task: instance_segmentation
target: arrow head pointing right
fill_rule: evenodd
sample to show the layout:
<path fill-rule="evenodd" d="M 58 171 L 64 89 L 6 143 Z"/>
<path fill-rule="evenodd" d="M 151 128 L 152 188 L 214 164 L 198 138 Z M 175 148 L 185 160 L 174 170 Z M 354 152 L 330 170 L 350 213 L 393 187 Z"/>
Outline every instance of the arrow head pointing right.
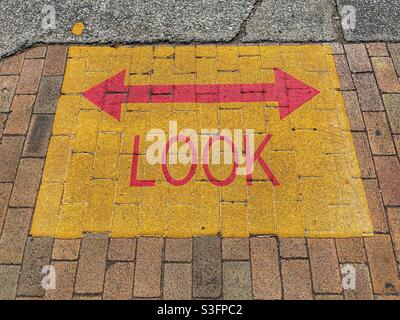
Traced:
<path fill-rule="evenodd" d="M 279 69 L 275 68 L 275 88 L 278 94 L 277 99 L 279 104 L 279 108 L 280 118 L 282 119 L 290 114 L 300 107 L 305 103 L 320 93 L 320 91 L 310 86 Z"/>

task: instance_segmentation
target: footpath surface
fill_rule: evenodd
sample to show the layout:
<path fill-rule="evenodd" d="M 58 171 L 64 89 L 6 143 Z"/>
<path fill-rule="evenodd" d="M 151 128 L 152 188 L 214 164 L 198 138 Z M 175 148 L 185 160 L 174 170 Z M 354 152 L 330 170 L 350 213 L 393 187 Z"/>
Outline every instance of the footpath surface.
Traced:
<path fill-rule="evenodd" d="M 382 43 L 289 45 L 253 44 L 119 46 L 115 47 L 41 45 L 0 60 L 0 299 L 7 299 L 295 299 L 400 299 L 400 163 L 400 44 Z M 176 160 L 162 166 L 162 154 L 167 140 L 186 128 L 174 152 L 167 154 Z M 219 142 L 218 132 L 224 137 L 215 162 L 191 161 L 194 153 L 199 156 Z M 42 285 L 43 266 L 54 266 L 56 287 L 45 290 Z M 254 172 L 246 170 L 247 154 L 254 155 Z M 254 139 L 253 153 L 246 149 L 246 139 Z M 355 274 L 355 285 L 347 281 Z M 201 129 L 217 130 L 205 133 Z"/>

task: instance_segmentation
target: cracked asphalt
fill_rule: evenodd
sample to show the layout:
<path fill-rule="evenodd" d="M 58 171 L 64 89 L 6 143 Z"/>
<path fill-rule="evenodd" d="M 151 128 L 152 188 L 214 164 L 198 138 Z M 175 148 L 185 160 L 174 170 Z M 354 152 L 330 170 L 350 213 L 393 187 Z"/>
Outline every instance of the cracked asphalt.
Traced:
<path fill-rule="evenodd" d="M 0 0 L 0 58 L 37 43 L 64 43 L 68 44 L 99 43 L 115 44 L 124 43 L 156 43 L 163 42 L 180 43 L 203 42 L 259 42 L 263 41 L 280 42 L 346 41 L 400 41 L 400 11 L 397 0 L 225 0 L 68 0 L 64 1 L 34 0 L 29 2 L 21 0 Z M 356 25 L 354 30 L 342 30 L 340 22 L 340 13 L 344 5 L 354 5 L 356 16 Z M 52 5 L 55 10 L 55 29 L 43 29 L 42 20 L 47 18 L 48 12 L 43 12 L 44 5 Z M 81 35 L 74 35 L 71 31 L 76 22 L 84 22 L 85 28 Z"/>

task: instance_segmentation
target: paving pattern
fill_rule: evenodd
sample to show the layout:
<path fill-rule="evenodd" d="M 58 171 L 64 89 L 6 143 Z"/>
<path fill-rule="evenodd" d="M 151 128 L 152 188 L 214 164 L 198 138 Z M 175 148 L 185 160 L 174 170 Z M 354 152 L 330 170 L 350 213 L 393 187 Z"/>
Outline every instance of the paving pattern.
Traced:
<path fill-rule="evenodd" d="M 342 96 L 336 89 L 340 87 L 330 46 L 199 46 L 146 46 L 131 48 L 70 47 L 62 91 L 63 95 L 58 103 L 49 147 L 31 232 L 35 236 L 52 236 L 64 238 L 78 238 L 85 232 L 108 232 L 113 237 L 133 237 L 139 235 L 157 235 L 180 238 L 195 235 L 216 235 L 220 233 L 224 237 L 247 237 L 251 234 L 273 234 L 298 237 L 336 237 L 371 235 L 372 230 L 364 188 Z M 190 180 L 181 185 L 175 185 L 163 172 L 161 164 L 149 162 L 147 153 L 154 143 L 154 130 L 161 130 L 168 134 L 167 141 L 173 137 L 170 121 L 175 121 L 179 134 L 184 135 L 185 130 L 196 130 L 196 136 L 191 135 L 200 163 L 204 148 L 200 143 L 202 130 L 212 130 L 234 142 L 240 168 L 247 163 L 242 148 L 245 130 L 254 130 L 255 151 L 270 133 L 272 138 L 261 154 L 275 176 L 276 182 L 263 171 L 259 163 L 255 163 L 251 186 L 243 174 L 225 185 L 212 185 L 210 176 L 223 182 L 232 171 L 233 156 L 225 144 L 217 147 L 221 157 L 217 165 L 210 161 L 211 176 L 200 165 L 196 166 Z M 282 118 L 275 102 L 248 102 L 250 96 L 267 94 L 263 88 L 245 88 L 247 84 L 277 83 L 280 75 L 273 68 L 281 68 L 292 76 L 303 80 L 321 92 L 292 113 Z M 136 103 L 122 104 L 122 113 L 114 117 L 97 107 L 81 94 L 126 69 L 127 85 L 164 86 L 151 89 L 151 94 L 143 99 L 133 98 Z M 216 98 L 230 93 L 202 87 L 193 93 L 193 103 L 182 102 L 179 97 L 167 101 L 172 85 L 240 84 L 244 91 L 237 102 L 221 102 Z M 181 145 L 174 151 L 178 159 L 168 165 L 173 179 L 183 180 L 194 164 L 180 162 L 181 153 L 186 154 L 187 145 Z M 130 185 L 132 170 L 142 179 L 154 182 L 154 186 Z M 112 98 L 102 97 L 96 88 L 94 100 L 102 107 Z M 136 135 L 142 140 L 137 156 L 133 155 L 133 142 Z M 139 164 L 134 170 L 132 163 L 136 157 Z M 185 100 L 190 93 L 185 92 Z"/>
<path fill-rule="evenodd" d="M 400 295 L 399 265 L 400 259 L 400 195 L 399 191 L 400 171 L 399 157 L 400 139 L 399 97 L 400 48 L 399 44 L 369 43 L 365 44 L 333 44 L 329 56 L 335 60 L 340 86 L 333 87 L 339 96 L 343 95 L 351 134 L 359 163 L 360 174 L 364 187 L 374 234 L 366 237 L 356 235 L 345 238 L 285 237 L 268 234 L 237 238 L 206 235 L 182 238 L 151 236 L 146 237 L 110 238 L 110 233 L 85 233 L 82 238 L 64 239 L 54 236 L 53 230 L 41 237 L 32 235 L 32 218 L 36 217 L 39 191 L 43 186 L 47 163 L 47 155 L 52 146 L 61 101 L 76 96 L 82 101 L 81 94 L 88 86 L 77 92 L 65 92 L 70 62 L 76 58 L 67 56 L 75 51 L 63 46 L 36 47 L 0 61 L 0 155 L 0 299 L 7 299 L 191 299 L 195 298 L 252 299 L 398 299 Z M 57 283 L 55 289 L 44 290 L 41 284 L 43 277 L 42 268 L 47 265 L 55 266 Z M 357 275 L 355 289 L 342 289 L 342 274 L 350 263 Z M 312 107 L 313 99 L 308 107 L 298 109 L 286 119 L 290 119 L 297 113 Z M 293 75 L 305 82 L 309 81 L 294 70 Z M 108 78 L 108 74 L 93 80 L 94 84 Z M 96 113 L 109 120 L 104 112 L 96 109 Z M 310 82 L 318 89 L 324 82 Z M 90 113 L 95 107 L 85 103 Z"/>

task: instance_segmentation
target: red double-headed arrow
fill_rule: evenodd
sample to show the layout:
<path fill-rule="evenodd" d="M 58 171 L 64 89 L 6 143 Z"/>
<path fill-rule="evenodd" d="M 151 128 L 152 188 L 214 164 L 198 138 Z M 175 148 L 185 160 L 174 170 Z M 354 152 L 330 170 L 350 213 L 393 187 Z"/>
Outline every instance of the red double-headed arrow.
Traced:
<path fill-rule="evenodd" d="M 122 71 L 114 76 L 88 90 L 83 93 L 84 97 L 119 121 L 121 114 L 121 106 L 125 103 L 209 103 L 250 102 L 278 102 L 280 116 L 281 120 L 318 94 L 318 90 L 293 77 L 279 69 L 274 69 L 275 77 L 275 83 L 235 84 L 197 84 L 135 85 L 125 86 L 125 80 L 126 70 Z"/>

